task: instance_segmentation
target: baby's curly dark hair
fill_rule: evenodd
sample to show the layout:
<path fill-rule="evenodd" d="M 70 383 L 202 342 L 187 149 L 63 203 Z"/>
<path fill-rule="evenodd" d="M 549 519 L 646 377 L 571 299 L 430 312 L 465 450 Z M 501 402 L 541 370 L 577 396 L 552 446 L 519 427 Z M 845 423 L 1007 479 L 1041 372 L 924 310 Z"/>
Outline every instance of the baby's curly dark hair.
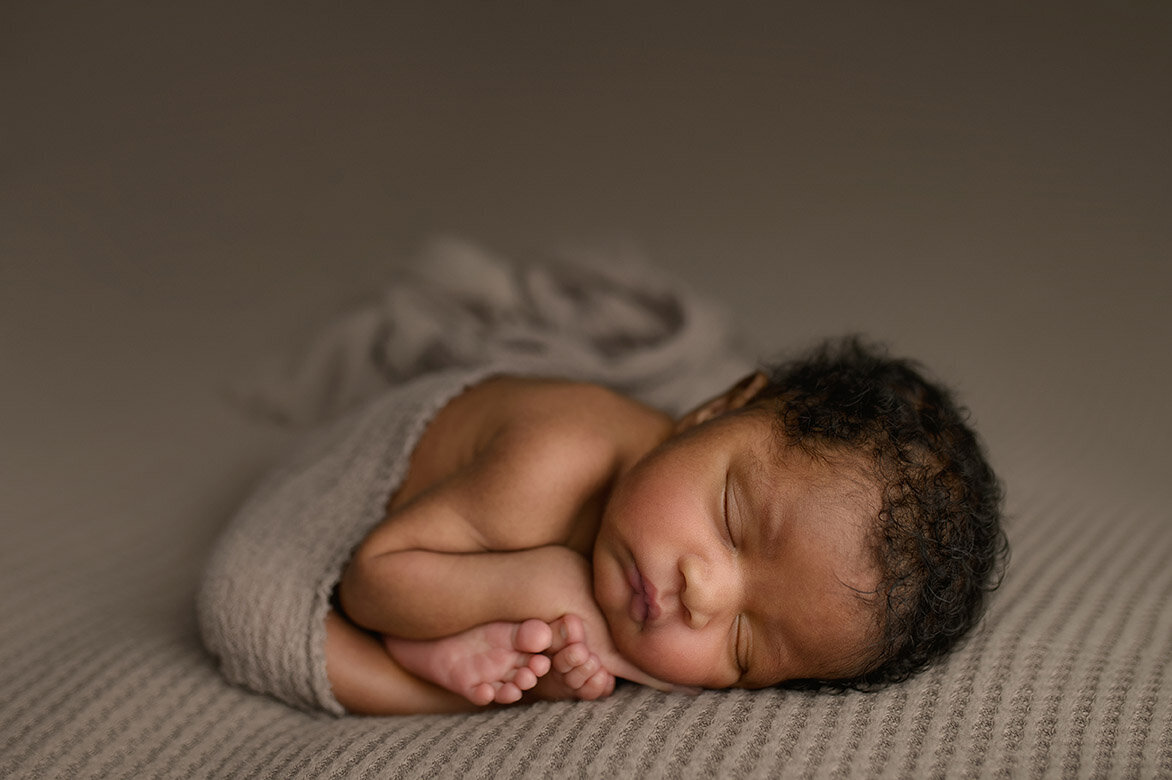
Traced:
<path fill-rule="evenodd" d="M 760 402 L 775 400 L 778 427 L 786 442 L 818 456 L 846 452 L 865 455 L 869 474 L 880 487 L 881 506 L 872 540 L 880 572 L 877 608 L 877 642 L 862 673 L 849 679 L 790 681 L 789 687 L 873 690 L 914 675 L 951 650 L 981 618 L 988 593 L 997 587 L 1008 556 L 1008 545 L 1001 527 L 1003 491 L 974 432 L 967 423 L 967 411 L 956 404 L 950 392 L 926 378 L 917 362 L 889 357 L 885 350 L 853 336 L 823 343 L 808 353 L 773 367 L 769 384 L 754 400 Z"/>

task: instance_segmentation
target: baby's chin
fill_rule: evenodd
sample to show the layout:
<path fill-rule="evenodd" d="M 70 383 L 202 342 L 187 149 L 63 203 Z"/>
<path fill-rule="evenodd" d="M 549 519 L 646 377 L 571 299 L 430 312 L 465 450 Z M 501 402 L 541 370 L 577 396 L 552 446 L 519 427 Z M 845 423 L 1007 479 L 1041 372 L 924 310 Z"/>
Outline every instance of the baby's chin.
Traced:
<path fill-rule="evenodd" d="M 614 620 L 609 610 L 604 609 L 603 613 L 607 620 L 612 641 L 616 649 L 621 656 L 644 672 L 665 682 L 678 682 L 662 678 L 664 670 L 659 668 L 663 664 L 657 664 L 655 655 L 641 639 L 636 628 L 625 614 L 616 613 Z"/>

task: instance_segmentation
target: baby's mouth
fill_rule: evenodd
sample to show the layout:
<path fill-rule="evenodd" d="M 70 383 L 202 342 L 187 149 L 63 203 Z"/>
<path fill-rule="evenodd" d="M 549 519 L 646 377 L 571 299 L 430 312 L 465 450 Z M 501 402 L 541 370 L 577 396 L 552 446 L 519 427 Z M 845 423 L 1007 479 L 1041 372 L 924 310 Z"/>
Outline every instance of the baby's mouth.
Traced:
<path fill-rule="evenodd" d="M 653 584 L 643 577 L 636 565 L 629 572 L 628 576 L 632 591 L 628 606 L 628 615 L 635 622 L 642 625 L 654 620 L 659 616 L 661 610 L 656 598 L 657 592 Z"/>

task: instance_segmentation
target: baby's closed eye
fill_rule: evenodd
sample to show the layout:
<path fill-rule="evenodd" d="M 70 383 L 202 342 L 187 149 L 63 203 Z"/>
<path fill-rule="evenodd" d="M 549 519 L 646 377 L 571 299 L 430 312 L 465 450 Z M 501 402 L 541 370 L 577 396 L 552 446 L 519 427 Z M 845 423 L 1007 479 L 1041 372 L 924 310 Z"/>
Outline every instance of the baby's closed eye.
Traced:
<path fill-rule="evenodd" d="M 730 482 L 728 473 L 727 472 L 722 493 L 722 515 L 726 537 L 730 545 L 736 548 L 736 542 L 734 538 L 729 502 L 730 502 L 730 492 L 729 488 Z"/>

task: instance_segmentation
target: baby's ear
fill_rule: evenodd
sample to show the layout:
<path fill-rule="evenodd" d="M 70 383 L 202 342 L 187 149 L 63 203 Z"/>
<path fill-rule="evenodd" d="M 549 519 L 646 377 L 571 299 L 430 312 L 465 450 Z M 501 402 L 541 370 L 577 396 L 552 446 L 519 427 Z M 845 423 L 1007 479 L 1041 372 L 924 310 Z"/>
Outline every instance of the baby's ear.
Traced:
<path fill-rule="evenodd" d="M 768 378 L 762 373 L 758 371 L 743 378 L 727 390 L 703 403 L 677 420 L 674 432 L 680 433 L 694 426 L 725 413 L 742 408 L 754 399 L 760 391 L 768 385 Z"/>

